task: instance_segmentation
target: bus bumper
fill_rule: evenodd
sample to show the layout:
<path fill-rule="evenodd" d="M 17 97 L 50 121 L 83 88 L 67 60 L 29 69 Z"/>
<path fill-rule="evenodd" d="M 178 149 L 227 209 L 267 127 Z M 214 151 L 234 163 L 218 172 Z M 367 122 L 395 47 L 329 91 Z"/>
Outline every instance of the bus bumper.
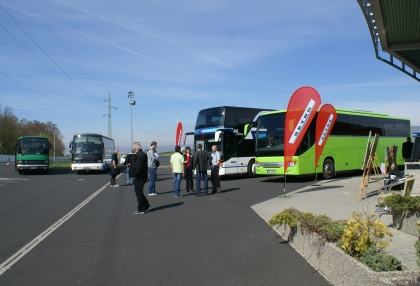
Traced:
<path fill-rule="evenodd" d="M 30 165 L 26 165 L 18 164 L 16 166 L 16 170 L 45 170 L 49 169 L 49 164 Z"/>
<path fill-rule="evenodd" d="M 71 164 L 71 170 L 74 171 L 91 171 L 89 170 L 96 171 L 101 171 L 105 170 L 105 165 L 104 165 L 101 163 L 81 163 L 77 164 Z"/>

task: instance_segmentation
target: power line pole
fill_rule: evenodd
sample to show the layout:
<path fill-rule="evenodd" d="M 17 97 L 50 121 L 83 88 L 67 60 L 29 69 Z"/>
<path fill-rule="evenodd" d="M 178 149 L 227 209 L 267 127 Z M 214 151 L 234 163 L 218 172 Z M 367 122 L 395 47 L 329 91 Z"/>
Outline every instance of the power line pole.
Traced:
<path fill-rule="evenodd" d="M 117 109 L 117 108 L 111 105 L 111 96 L 109 91 L 109 97 L 106 101 L 105 99 L 104 102 L 108 101 L 108 113 L 103 116 L 108 116 L 108 137 L 111 138 L 112 138 L 112 116 L 111 114 L 112 108 Z"/>

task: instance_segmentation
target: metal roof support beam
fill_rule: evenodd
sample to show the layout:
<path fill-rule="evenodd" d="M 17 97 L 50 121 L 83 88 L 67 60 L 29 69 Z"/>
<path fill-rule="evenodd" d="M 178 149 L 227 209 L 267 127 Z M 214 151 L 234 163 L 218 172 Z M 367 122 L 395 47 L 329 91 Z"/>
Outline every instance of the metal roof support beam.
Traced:
<path fill-rule="evenodd" d="M 420 82 L 420 67 L 418 67 L 413 63 L 407 60 L 402 56 L 394 52 L 404 50 L 419 49 L 420 43 L 397 45 L 388 46 L 388 42 L 386 37 L 386 33 L 383 21 L 383 17 L 381 9 L 380 0 L 357 0 L 363 13 L 371 35 L 372 42 L 374 47 L 376 58 L 384 62 L 401 71 Z M 390 55 L 390 60 L 382 58 L 379 54 L 379 50 L 380 46 L 382 50 Z M 399 60 L 402 64 L 401 66 L 394 64 L 394 57 Z M 407 70 L 406 66 L 412 69 L 412 73 Z"/>

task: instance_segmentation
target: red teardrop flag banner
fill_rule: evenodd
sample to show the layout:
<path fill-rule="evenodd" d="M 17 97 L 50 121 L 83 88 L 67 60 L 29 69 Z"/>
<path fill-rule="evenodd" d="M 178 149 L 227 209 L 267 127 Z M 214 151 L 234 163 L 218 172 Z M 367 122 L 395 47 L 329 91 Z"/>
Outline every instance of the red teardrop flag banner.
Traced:
<path fill-rule="evenodd" d="M 286 114 L 285 124 L 284 161 L 284 173 L 285 173 L 300 143 L 316 113 L 317 110 L 321 103 L 321 99 L 319 94 L 313 87 L 301 87 L 294 92 L 289 101 Z"/>
<path fill-rule="evenodd" d="M 182 134 L 182 124 L 180 121 L 177 126 L 176 135 L 176 141 L 175 145 L 178 146 L 180 146 L 181 142 Z"/>
<path fill-rule="evenodd" d="M 320 156 L 321 155 L 329 135 L 336 120 L 337 116 L 335 108 L 331 104 L 326 104 L 321 107 L 318 113 L 316 124 L 316 131 L 315 142 L 316 146 L 315 153 L 315 167 L 318 167 L 318 164 Z"/>

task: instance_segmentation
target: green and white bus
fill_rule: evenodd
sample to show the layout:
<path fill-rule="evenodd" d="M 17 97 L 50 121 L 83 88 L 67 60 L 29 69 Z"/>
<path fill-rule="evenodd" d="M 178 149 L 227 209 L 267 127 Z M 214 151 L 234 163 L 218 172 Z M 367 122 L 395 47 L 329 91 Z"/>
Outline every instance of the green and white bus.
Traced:
<path fill-rule="evenodd" d="M 380 162 L 384 162 L 386 148 L 394 145 L 399 146 L 411 135 L 410 119 L 392 117 L 385 114 L 355 110 L 336 109 L 337 113 L 337 118 L 320 158 L 317 172 L 322 173 L 325 179 L 329 179 L 335 176 L 336 172 L 356 170 L 361 170 L 366 150 L 369 132 L 380 135 L 376 151 L 377 156 Z M 256 139 L 256 150 L 255 169 L 257 175 L 284 175 L 284 132 L 286 109 L 262 114 L 258 119 Z M 304 175 L 315 174 L 315 133 L 316 117 L 315 117 L 303 138 L 287 170 L 286 175 Z M 398 150 L 396 160 L 398 166 L 402 167 L 404 163 L 400 150 Z"/>
<path fill-rule="evenodd" d="M 22 174 L 29 171 L 36 170 L 41 170 L 48 175 L 50 162 L 49 157 L 49 150 L 51 149 L 51 145 L 47 137 L 37 136 L 23 136 L 18 138 L 15 144 L 15 170 Z"/>

